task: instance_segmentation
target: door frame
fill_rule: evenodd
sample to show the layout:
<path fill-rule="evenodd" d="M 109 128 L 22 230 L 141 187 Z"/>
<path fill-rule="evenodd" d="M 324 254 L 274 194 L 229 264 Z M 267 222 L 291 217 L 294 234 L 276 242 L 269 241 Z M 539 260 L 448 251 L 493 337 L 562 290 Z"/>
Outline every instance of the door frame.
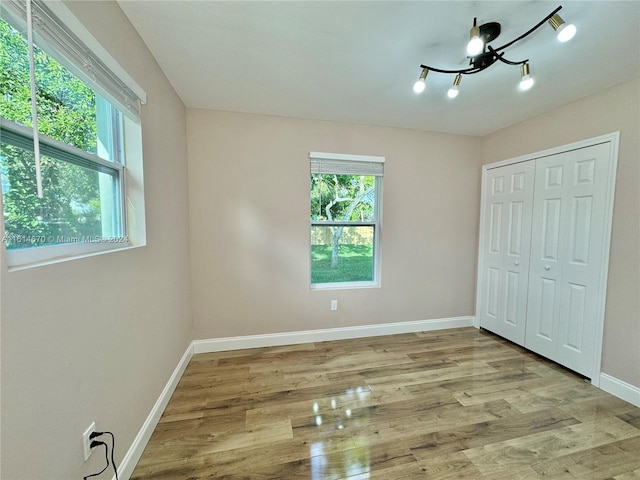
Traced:
<path fill-rule="evenodd" d="M 612 226 L 620 132 L 614 132 L 607 134 L 583 140 L 488 164 L 482 165 L 481 189 L 478 236 L 478 246 L 476 268 L 476 293 L 473 326 L 480 329 L 478 307 L 480 303 L 481 267 L 481 254 L 484 248 L 482 230 L 485 219 L 485 193 L 487 171 L 504 166 L 533 160 L 605 143 L 610 143 L 610 151 L 611 173 L 607 184 L 604 226 L 606 234 L 604 239 L 601 262 L 602 266 L 600 288 L 597 293 L 598 303 L 596 315 L 596 340 L 594 360 L 592 371 L 591 382 L 594 386 L 599 387 L 600 383 L 605 312 Z"/>

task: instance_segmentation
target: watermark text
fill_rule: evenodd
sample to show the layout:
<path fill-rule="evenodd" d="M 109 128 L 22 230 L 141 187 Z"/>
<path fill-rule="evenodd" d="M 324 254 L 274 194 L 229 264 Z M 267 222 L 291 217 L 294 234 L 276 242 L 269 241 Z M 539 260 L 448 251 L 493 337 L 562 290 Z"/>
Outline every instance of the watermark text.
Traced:
<path fill-rule="evenodd" d="M 113 237 L 94 235 L 79 235 L 75 236 L 53 235 L 24 235 L 7 232 L 2 237 L 2 243 L 12 245 L 36 246 L 40 246 L 60 244 L 85 244 L 89 243 L 98 244 L 128 244 L 128 236 L 118 237 Z"/>

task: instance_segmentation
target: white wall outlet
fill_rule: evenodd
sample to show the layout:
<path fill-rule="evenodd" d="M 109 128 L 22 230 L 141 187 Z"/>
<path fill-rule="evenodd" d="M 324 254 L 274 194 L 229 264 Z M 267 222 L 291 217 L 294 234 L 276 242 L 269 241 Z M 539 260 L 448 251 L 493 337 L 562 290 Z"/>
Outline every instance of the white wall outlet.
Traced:
<path fill-rule="evenodd" d="M 90 437 L 91 433 L 95 432 L 96 430 L 95 422 L 92 422 L 91 424 L 83 434 L 82 436 L 83 442 L 84 460 L 87 461 L 93 450 L 91 449 L 90 445 L 93 440 Z"/>
<path fill-rule="evenodd" d="M 338 308 L 338 301 L 336 300 L 331 300 L 331 308 L 330 306 L 331 311 L 336 311 Z"/>

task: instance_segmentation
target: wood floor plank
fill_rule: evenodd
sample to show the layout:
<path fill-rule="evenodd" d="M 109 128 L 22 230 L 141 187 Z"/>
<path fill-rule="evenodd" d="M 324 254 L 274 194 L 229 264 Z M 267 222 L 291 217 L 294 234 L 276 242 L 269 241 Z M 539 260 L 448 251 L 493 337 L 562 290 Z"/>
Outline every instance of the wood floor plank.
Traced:
<path fill-rule="evenodd" d="M 366 367 L 360 366 L 358 371 L 360 376 L 366 379 L 381 378 L 426 371 L 431 370 L 437 370 L 446 368 L 459 366 L 459 364 L 447 358 L 437 360 L 420 362 L 411 360 L 405 363 L 375 367 L 368 365 Z"/>
<path fill-rule="evenodd" d="M 435 332 L 426 332 L 194 355 L 189 363 L 131 477 L 135 480 L 274 479 L 424 479 L 532 480 L 541 478 L 626 480 L 640 476 L 640 409 L 595 388 L 578 375 L 487 332 L 466 328 Z"/>
<path fill-rule="evenodd" d="M 494 420 L 467 424 L 458 427 L 444 429 L 421 436 L 414 441 L 409 443 L 413 453 L 419 460 L 431 458 L 440 454 L 466 450 L 518 438 L 536 433 L 545 432 L 580 423 L 577 419 L 559 409 L 551 412 L 535 412 L 528 414 L 522 414 Z"/>
<path fill-rule="evenodd" d="M 266 406 L 260 406 L 246 410 L 246 426 L 256 425 L 283 418 L 292 419 L 313 416 L 323 416 L 336 412 L 345 417 L 351 417 L 353 411 L 381 403 L 379 399 L 373 395 L 368 387 L 347 388 L 339 393 L 296 402 L 294 401 Z"/>
<path fill-rule="evenodd" d="M 536 382 L 527 392 L 517 393 L 512 395 L 506 394 L 504 399 L 516 408 L 524 413 L 539 410 L 543 410 L 551 407 L 572 404 L 574 405 L 583 401 L 608 396 L 605 392 L 583 382 L 573 382 L 568 384 L 564 381 L 562 384 L 554 383 L 544 386 L 540 386 L 540 382 Z"/>
<path fill-rule="evenodd" d="M 429 396 L 429 393 L 435 386 L 446 389 L 453 393 L 464 391 L 471 391 L 475 389 L 501 385 L 524 380 L 536 380 L 542 378 L 534 373 L 526 372 L 493 370 L 489 373 L 484 373 L 449 379 L 436 379 L 432 382 L 425 382 L 421 384 L 411 385 L 406 388 L 414 395 L 424 395 Z"/>
<path fill-rule="evenodd" d="M 620 419 L 640 429 L 640 409 L 634 409 L 621 414 L 615 415 Z"/>
<path fill-rule="evenodd" d="M 379 386 L 383 385 L 392 386 L 407 386 L 425 383 L 442 382 L 452 379 L 457 379 L 495 372 L 494 368 L 482 362 L 461 367 L 459 366 L 434 370 L 429 370 L 422 372 L 413 372 L 402 374 L 368 379 L 367 382 L 370 386 Z"/>
<path fill-rule="evenodd" d="M 159 454 L 172 455 L 181 455 L 175 447 L 186 448 L 196 448 L 207 454 L 259 445 L 265 445 L 274 440 L 293 439 L 292 427 L 290 421 L 281 421 L 250 428 L 242 426 L 219 431 L 208 430 L 204 428 L 194 430 L 191 425 L 186 425 L 182 431 L 178 432 L 175 428 L 171 430 L 155 430 L 153 436 L 153 440 L 146 446 L 150 453 L 155 452 Z"/>
<path fill-rule="evenodd" d="M 640 438 L 640 432 L 635 428 L 616 418 L 605 418 L 558 429 L 552 431 L 529 435 L 519 438 L 495 443 L 478 448 L 466 449 L 464 453 L 480 470 L 485 475 L 490 475 L 508 469 L 515 469 L 542 460 L 564 457 L 573 453 L 580 452 L 628 438 Z"/>
<path fill-rule="evenodd" d="M 505 357 L 512 357 L 515 353 L 514 349 L 508 344 L 504 344 L 487 340 L 470 345 L 457 343 L 435 345 L 427 350 L 424 349 L 418 352 L 408 354 L 414 361 L 438 359 L 440 358 L 463 359 L 468 359 L 472 353 L 474 358 L 481 359 L 493 359 Z"/>
<path fill-rule="evenodd" d="M 609 478 L 613 476 L 628 473 L 640 468 L 640 435 L 632 438 L 609 443 L 593 448 L 565 455 L 560 458 L 534 463 L 531 467 L 542 476 L 554 475 L 558 471 L 564 471 L 573 475 L 577 478 Z"/>
<path fill-rule="evenodd" d="M 384 367 L 391 365 L 412 363 L 414 361 L 404 353 L 388 352 L 375 352 L 371 350 L 369 351 L 354 352 L 334 357 L 327 355 L 320 355 L 309 358 L 301 357 L 298 361 L 286 362 L 278 361 L 278 369 L 284 373 L 311 374 L 321 371 L 345 372 L 361 369 L 363 365 L 373 368 L 377 366 Z M 273 362 L 267 362 L 265 363 L 257 363 L 251 366 L 251 372 L 255 373 L 267 371 L 273 369 Z"/>
<path fill-rule="evenodd" d="M 609 395 L 598 397 L 560 406 L 561 410 L 582 422 L 592 421 L 598 418 L 616 417 L 633 425 L 635 416 L 640 413 L 639 409 L 620 399 Z"/>
<path fill-rule="evenodd" d="M 420 463 L 423 472 L 429 479 L 446 480 L 477 478 L 481 476 L 481 472 L 478 469 L 462 452 L 454 451 L 424 459 Z"/>
<path fill-rule="evenodd" d="M 640 479 L 640 469 L 637 469 L 631 472 L 626 472 L 622 474 L 614 476 L 613 479 L 616 480 L 635 480 Z"/>

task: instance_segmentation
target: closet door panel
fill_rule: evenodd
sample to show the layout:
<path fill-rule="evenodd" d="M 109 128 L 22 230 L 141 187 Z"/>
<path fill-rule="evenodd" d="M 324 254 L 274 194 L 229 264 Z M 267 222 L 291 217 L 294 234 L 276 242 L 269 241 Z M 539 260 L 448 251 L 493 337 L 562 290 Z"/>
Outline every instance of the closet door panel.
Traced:
<path fill-rule="evenodd" d="M 560 223 L 562 208 L 562 197 L 556 197 L 557 193 L 550 198 L 546 198 L 543 203 L 542 233 L 541 240 L 542 253 L 539 259 L 555 264 L 558 260 L 558 254 L 560 246 L 560 238 L 561 234 L 560 229 L 561 221 Z"/>
<path fill-rule="evenodd" d="M 599 307 L 599 295 L 602 279 L 602 270 L 606 263 L 604 257 L 604 241 L 609 232 L 605 232 L 605 223 L 607 203 L 606 196 L 611 167 L 609 159 L 610 144 L 602 144 L 568 153 L 567 165 L 569 174 L 565 193 L 566 215 L 563 220 L 567 230 L 567 240 L 563 254 L 563 293 L 560 308 L 560 315 L 563 321 L 557 328 L 558 341 L 556 361 L 582 374 L 590 377 L 593 371 Z"/>
<path fill-rule="evenodd" d="M 529 272 L 529 292 L 525 341 L 524 346 L 546 357 L 553 358 L 556 348 L 556 326 L 559 320 L 560 308 L 558 287 L 561 283 L 561 268 L 559 261 L 561 246 L 564 239 L 564 231 L 562 227 L 564 180 L 564 160 L 556 156 L 536 160 L 536 184 L 533 205 L 531 260 Z"/>
<path fill-rule="evenodd" d="M 503 220 L 506 172 L 499 170 L 488 171 L 485 181 L 485 211 L 482 242 L 484 249 L 482 256 L 481 275 L 481 289 L 479 310 L 481 318 L 481 325 L 494 330 L 502 320 L 502 311 L 501 306 L 503 302 L 502 287 L 503 246 L 504 242 L 503 233 L 504 218 Z"/>
<path fill-rule="evenodd" d="M 534 196 L 534 206 L 527 324 L 525 346 L 578 372 L 588 376 L 592 373 L 595 353 L 597 316 L 605 234 L 604 227 L 607 188 L 609 180 L 609 144 L 603 144 L 536 159 L 536 190 Z"/>
<path fill-rule="evenodd" d="M 481 326 L 519 344 L 524 344 L 529 253 L 534 171 L 534 161 L 529 161 L 497 168 L 487 171 L 484 188 L 484 219 L 480 258 L 479 313 Z"/>

